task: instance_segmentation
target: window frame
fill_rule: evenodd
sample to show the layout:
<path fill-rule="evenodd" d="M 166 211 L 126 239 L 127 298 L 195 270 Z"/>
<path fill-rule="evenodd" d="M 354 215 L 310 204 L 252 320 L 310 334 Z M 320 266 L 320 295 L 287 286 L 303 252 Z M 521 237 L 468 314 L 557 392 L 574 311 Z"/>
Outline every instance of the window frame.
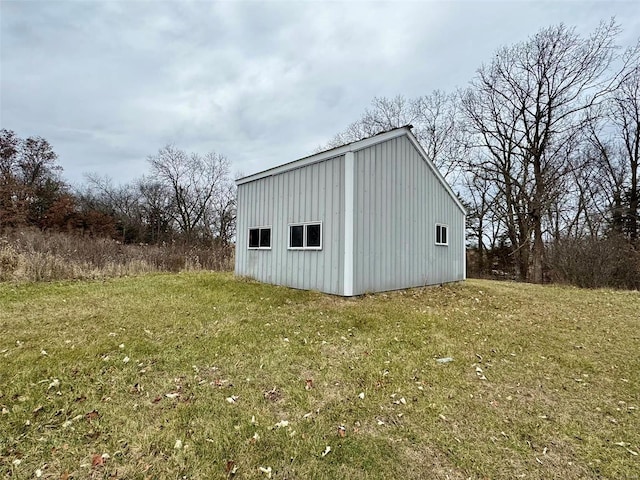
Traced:
<path fill-rule="evenodd" d="M 440 246 L 449 246 L 449 236 L 448 231 L 449 227 L 448 224 L 436 223 L 435 226 L 435 245 Z M 442 233 L 444 230 L 444 236 L 445 240 L 443 243 L 442 238 L 443 237 Z"/>
<path fill-rule="evenodd" d="M 288 226 L 287 245 L 287 249 L 293 251 L 309 250 L 314 251 L 319 251 L 323 249 L 323 223 L 320 221 L 311 221 L 309 222 L 303 222 L 289 223 Z M 307 228 L 312 225 L 316 225 L 319 226 L 320 230 L 319 236 L 320 242 L 319 246 L 308 246 L 307 237 Z M 303 226 L 303 239 L 301 247 L 295 247 L 291 245 L 291 231 L 292 227 L 298 227 Z"/>
<path fill-rule="evenodd" d="M 248 228 L 247 247 L 248 250 L 271 250 L 272 248 L 273 231 L 271 225 L 263 225 L 261 226 L 253 226 Z M 264 246 L 260 246 L 261 241 L 262 237 L 262 230 L 269 230 L 269 247 Z M 258 246 L 251 246 L 250 242 L 251 236 L 251 230 L 258 230 Z"/>

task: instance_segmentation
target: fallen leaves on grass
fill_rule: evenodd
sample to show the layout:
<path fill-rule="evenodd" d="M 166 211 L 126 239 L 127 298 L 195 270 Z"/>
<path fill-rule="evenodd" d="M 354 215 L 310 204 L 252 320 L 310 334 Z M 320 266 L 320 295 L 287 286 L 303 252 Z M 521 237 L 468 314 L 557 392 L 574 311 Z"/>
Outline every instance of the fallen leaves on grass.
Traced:
<path fill-rule="evenodd" d="M 227 460 L 226 464 L 225 465 L 225 473 L 228 475 L 235 475 L 237 472 L 238 468 L 234 461 L 232 460 Z"/>
<path fill-rule="evenodd" d="M 94 468 L 99 467 L 104 465 L 105 461 L 105 460 L 101 454 L 94 454 L 93 456 L 92 454 L 92 459 L 91 466 Z"/>
<path fill-rule="evenodd" d="M 24 459 L 16 472 L 31 479 L 39 466 L 43 478 L 59 479 L 67 467 L 73 476 L 101 478 L 110 474 L 119 478 L 144 477 L 162 477 L 179 463 L 207 478 L 230 478 L 233 468 L 240 467 L 234 477 L 278 478 L 311 476 L 322 462 L 327 477 L 358 476 L 343 467 L 343 456 L 363 455 L 364 474 L 388 478 L 412 476 L 427 478 L 433 467 L 415 464 L 415 458 L 429 458 L 429 448 L 414 448 L 400 442 L 413 441 L 418 430 L 420 443 L 435 445 L 452 443 L 461 456 L 475 460 L 466 464 L 468 476 L 506 477 L 511 464 L 530 476 L 559 473 L 568 477 L 594 471 L 571 453 L 584 450 L 584 458 L 599 458 L 596 442 L 574 441 L 572 435 L 574 404 L 566 406 L 584 373 L 565 368 L 583 365 L 574 361 L 570 343 L 569 361 L 563 362 L 562 350 L 572 339 L 574 323 L 562 326 L 558 350 L 552 350 L 556 322 L 548 322 L 549 338 L 526 338 L 531 329 L 517 315 L 504 322 L 505 340 L 498 336 L 500 326 L 491 324 L 494 312 L 477 322 L 455 315 L 455 329 L 439 317 L 460 304 L 436 300 L 430 295 L 421 295 L 417 309 L 429 308 L 429 318 L 407 316 L 398 330 L 376 320 L 387 318 L 392 305 L 378 305 L 378 297 L 350 302 L 321 298 L 319 303 L 340 303 L 327 319 L 325 336 L 316 338 L 314 324 L 305 321 L 298 336 L 294 331 L 300 313 L 296 301 L 292 307 L 273 305 L 274 321 L 291 333 L 289 349 L 283 349 L 280 335 L 275 337 L 275 350 L 248 355 L 243 341 L 254 340 L 251 324 L 248 337 L 225 338 L 246 315 L 229 307 L 229 323 L 214 328 L 207 313 L 201 321 L 167 334 L 165 323 L 158 324 L 157 357 L 140 362 L 132 348 L 137 336 L 121 336 L 104 343 L 110 351 L 93 348 L 68 357 L 53 343 L 51 355 L 42 358 L 35 347 L 27 352 L 39 369 L 23 379 L 35 384 L 9 385 L 0 401 L 0 420 L 13 425 L 12 438 L 23 436 L 25 446 L 7 453 L 8 468 L 16 457 Z M 584 404 L 585 427 L 603 428 L 599 438 L 626 442 L 608 453 L 618 466 L 598 465 L 601 476 L 626 478 L 639 457 L 640 445 L 633 435 L 639 405 L 616 404 L 620 398 L 634 404 L 635 385 L 619 385 L 621 374 L 632 383 L 633 357 L 626 349 L 621 356 L 588 374 L 594 388 L 604 378 L 603 388 Z M 541 437 L 535 434 L 536 444 L 560 436 L 565 443 L 559 446 L 519 448 L 531 428 L 544 423 Z M 163 356 L 165 351 L 173 355 L 174 338 L 185 346 L 196 328 L 196 334 L 215 333 L 208 342 L 193 342 L 194 351 L 182 351 L 178 358 Z M 137 407 L 135 426 L 123 436 L 112 430 L 113 418 Z M 186 422 L 193 414 L 213 412 L 222 417 L 219 428 Z M 593 324 L 599 336 L 592 340 L 583 332 L 574 332 L 578 340 L 603 351 L 606 346 L 595 343 L 618 334 L 614 328 L 606 335 Z M 231 345 L 219 359 L 221 370 L 198 361 L 213 361 L 211 343 L 219 340 Z M 489 335 L 499 353 L 474 354 L 476 325 L 483 325 L 477 348 L 490 349 L 481 338 Z M 351 324 L 362 327 L 349 346 L 342 346 L 339 332 Z M 91 468 L 92 454 L 111 447 L 114 457 Z M 414 339 L 411 350 L 394 344 L 393 335 L 397 330 Z M 492 431 L 487 455 L 475 455 L 484 442 L 479 432 Z M 60 446 L 72 436 L 77 445 L 48 454 L 51 445 Z M 64 430 L 59 428 L 64 421 L 81 412 L 84 418 Z M 390 438 L 383 455 L 376 455 L 377 439 Z M 436 361 L 458 351 L 457 360 L 445 367 Z M 498 418 L 488 402 L 495 398 L 505 410 Z M 52 458 L 50 466 L 26 460 L 44 453 L 41 458 Z M 492 360 L 499 375 L 490 382 L 479 378 L 492 371 Z M 255 318 L 263 318 L 266 311 L 247 303 Z M 242 401 L 224 406 L 225 398 L 242 393 Z M 197 446 L 203 434 L 207 434 L 205 456 Z M 131 354 L 132 371 L 121 361 L 128 350 Z M 184 439 L 183 449 L 174 449 L 170 439 Z M 538 353 L 560 360 L 544 363 L 536 357 Z M 78 373 L 69 369 L 78 362 L 79 354 L 84 360 Z M 448 375 L 459 362 L 464 375 Z M 112 395 L 112 403 L 99 403 L 101 395 Z M 322 455 L 328 442 L 337 443 L 336 448 Z M 79 346 L 88 333 L 81 329 L 81 336 L 73 341 Z M 509 441 L 502 437 L 498 428 L 509 429 Z M 475 413 L 474 422 L 463 422 L 469 411 Z M 309 339 L 309 347 L 299 348 L 303 335 Z M 35 425 L 27 430 L 21 426 L 28 418 Z M 433 465 L 441 472 L 455 464 Z M 311 320 L 315 318 L 316 305 L 308 309 Z M 180 408 L 188 398 L 195 408 Z M 283 452 L 275 462 L 270 450 Z M 30 397 L 27 403 L 20 404 L 19 395 Z M 320 350 L 323 337 L 331 347 Z M 77 451 L 78 441 L 86 441 L 84 449 Z M 293 430 L 300 430 L 294 440 L 288 439 Z M 100 359 L 107 353 L 112 356 L 107 363 Z M 118 350 L 117 339 L 127 348 Z M 437 349 L 440 343 L 452 351 Z M 12 347 L 12 357 L 21 352 Z M 592 413 L 598 405 L 603 411 Z"/>
<path fill-rule="evenodd" d="M 267 475 L 267 478 L 271 478 L 272 474 L 272 468 L 270 467 L 259 467 L 259 471 Z"/>
<path fill-rule="evenodd" d="M 264 398 L 272 402 L 276 402 L 282 398 L 281 392 L 275 387 L 272 388 L 272 389 L 263 393 Z"/>
<path fill-rule="evenodd" d="M 614 443 L 615 445 L 620 446 L 624 448 L 632 455 L 634 456 L 638 456 L 640 454 L 636 451 L 632 450 L 629 448 L 628 448 L 630 445 L 630 443 L 621 441 L 622 442 L 616 442 Z"/>
<path fill-rule="evenodd" d="M 93 410 L 85 414 L 85 418 L 90 422 L 94 420 L 99 418 L 99 413 L 97 410 Z"/>
<path fill-rule="evenodd" d="M 445 364 L 449 363 L 453 361 L 453 358 L 451 357 L 442 357 L 444 358 L 439 358 L 435 361 L 439 364 Z"/>
<path fill-rule="evenodd" d="M 144 388 L 138 382 L 131 387 L 130 392 L 132 394 L 139 394 L 143 392 L 144 390 Z"/>

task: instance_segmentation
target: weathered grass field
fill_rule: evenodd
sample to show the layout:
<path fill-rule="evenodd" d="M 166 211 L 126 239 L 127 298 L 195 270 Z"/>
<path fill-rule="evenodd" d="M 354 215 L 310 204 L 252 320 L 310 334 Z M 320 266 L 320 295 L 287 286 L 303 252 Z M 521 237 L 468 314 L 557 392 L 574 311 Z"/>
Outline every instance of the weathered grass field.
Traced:
<path fill-rule="evenodd" d="M 0 471 L 5 478 L 309 478 L 452 478 L 640 478 L 640 296 L 639 292 L 597 291 L 482 281 L 348 299 L 263 285 L 224 274 L 192 273 L 82 282 L 15 285 L 0 283 Z"/>

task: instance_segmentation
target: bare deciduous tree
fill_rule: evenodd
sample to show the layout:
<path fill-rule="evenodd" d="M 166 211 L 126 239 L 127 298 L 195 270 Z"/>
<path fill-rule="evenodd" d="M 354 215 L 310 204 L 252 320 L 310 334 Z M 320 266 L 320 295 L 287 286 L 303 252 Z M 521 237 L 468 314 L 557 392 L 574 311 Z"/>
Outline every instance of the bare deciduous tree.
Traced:
<path fill-rule="evenodd" d="M 465 188 L 464 193 L 465 205 L 467 209 L 468 239 L 476 242 L 477 257 L 474 269 L 480 274 L 485 274 L 491 266 L 487 264 L 487 252 L 495 248 L 503 223 L 500 217 L 494 215 L 496 204 L 501 201 L 499 197 L 500 193 L 493 182 L 489 181 L 487 177 L 479 175 L 477 171 L 469 171 L 465 176 Z"/>
<path fill-rule="evenodd" d="M 436 90 L 429 95 L 413 98 L 407 98 L 401 95 L 392 98 L 376 97 L 372 100 L 371 107 L 366 109 L 359 120 L 349 125 L 344 131 L 339 133 L 324 147 L 318 149 L 332 148 L 356 141 L 382 132 L 408 125 L 414 126 L 413 132 L 429 158 L 445 177 L 451 177 L 458 166 L 462 155 L 461 143 L 458 136 L 457 115 L 457 104 L 455 96 Z"/>
<path fill-rule="evenodd" d="M 640 221 L 639 217 L 640 187 L 639 183 L 640 169 L 640 66 L 637 62 L 637 54 L 638 47 L 634 50 L 630 50 L 628 55 L 636 61 L 624 77 L 612 97 L 612 106 L 611 119 L 617 127 L 617 131 L 621 144 L 622 163 L 628 172 L 626 183 L 627 208 L 625 227 L 633 243 L 638 242 Z"/>
<path fill-rule="evenodd" d="M 133 184 L 124 184 L 116 185 L 110 177 L 93 174 L 85 175 L 87 186 L 84 192 L 78 192 L 82 207 L 86 211 L 95 211 L 112 217 L 117 222 L 118 239 L 124 243 L 128 243 L 132 241 L 142 241 L 144 227 L 141 212 L 140 195 Z"/>
<path fill-rule="evenodd" d="M 543 282 L 544 238 L 544 218 L 562 190 L 560 186 L 563 176 L 571 172 L 573 166 L 570 160 L 572 153 L 566 146 L 574 144 L 588 117 L 587 113 L 613 90 L 621 73 L 611 73 L 612 64 L 621 58 L 617 52 L 615 41 L 620 30 L 614 21 L 601 24 L 588 38 L 583 38 L 572 29 L 562 24 L 544 29 L 525 42 L 500 49 L 491 63 L 481 67 L 464 96 L 463 106 L 481 146 L 488 152 L 485 163 L 479 166 L 500 185 L 504 199 L 505 217 L 514 252 L 519 258 L 520 274 L 523 279 L 528 279 L 529 257 L 531 252 L 531 281 Z M 630 56 L 624 60 L 629 63 L 634 61 Z"/>
<path fill-rule="evenodd" d="M 170 239 L 171 231 L 171 218 L 167 211 L 168 200 L 169 196 L 166 187 L 157 181 L 147 177 L 143 177 L 136 182 L 136 190 L 140 193 L 142 218 L 148 230 L 148 242 L 155 244 L 164 242 Z"/>
<path fill-rule="evenodd" d="M 228 182 L 229 174 L 229 162 L 224 156 L 211 152 L 202 156 L 195 153 L 189 154 L 171 145 L 167 145 L 155 155 L 148 157 L 152 173 L 152 178 L 167 188 L 169 211 L 172 218 L 178 225 L 188 242 L 193 241 L 197 235 L 198 229 L 202 233 L 210 233 L 210 225 L 206 225 L 206 220 L 211 218 L 211 212 L 214 200 L 220 195 Z"/>

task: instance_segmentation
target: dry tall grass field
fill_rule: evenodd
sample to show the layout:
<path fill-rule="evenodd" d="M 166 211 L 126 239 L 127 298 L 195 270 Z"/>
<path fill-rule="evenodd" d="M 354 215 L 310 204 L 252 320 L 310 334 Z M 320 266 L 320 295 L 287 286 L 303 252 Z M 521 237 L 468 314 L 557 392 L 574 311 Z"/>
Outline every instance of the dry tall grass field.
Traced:
<path fill-rule="evenodd" d="M 29 284 L 0 284 L 0 472 L 4 478 L 194 478 L 327 478 L 505 479 L 522 478 L 640 478 L 640 293 L 478 281 L 347 299 L 265 285 L 219 273 L 181 273 L 104 280 Z"/>
<path fill-rule="evenodd" d="M 92 279 L 107 278 L 156 272 L 172 272 L 205 270 L 228 271 L 233 268 L 233 247 L 193 246 L 176 244 L 162 245 L 142 245 L 122 244 L 112 239 L 84 236 L 55 232 L 45 232 L 35 229 L 21 229 L 0 234 L 0 281 L 23 282 L 34 282 L 73 279 Z"/>

